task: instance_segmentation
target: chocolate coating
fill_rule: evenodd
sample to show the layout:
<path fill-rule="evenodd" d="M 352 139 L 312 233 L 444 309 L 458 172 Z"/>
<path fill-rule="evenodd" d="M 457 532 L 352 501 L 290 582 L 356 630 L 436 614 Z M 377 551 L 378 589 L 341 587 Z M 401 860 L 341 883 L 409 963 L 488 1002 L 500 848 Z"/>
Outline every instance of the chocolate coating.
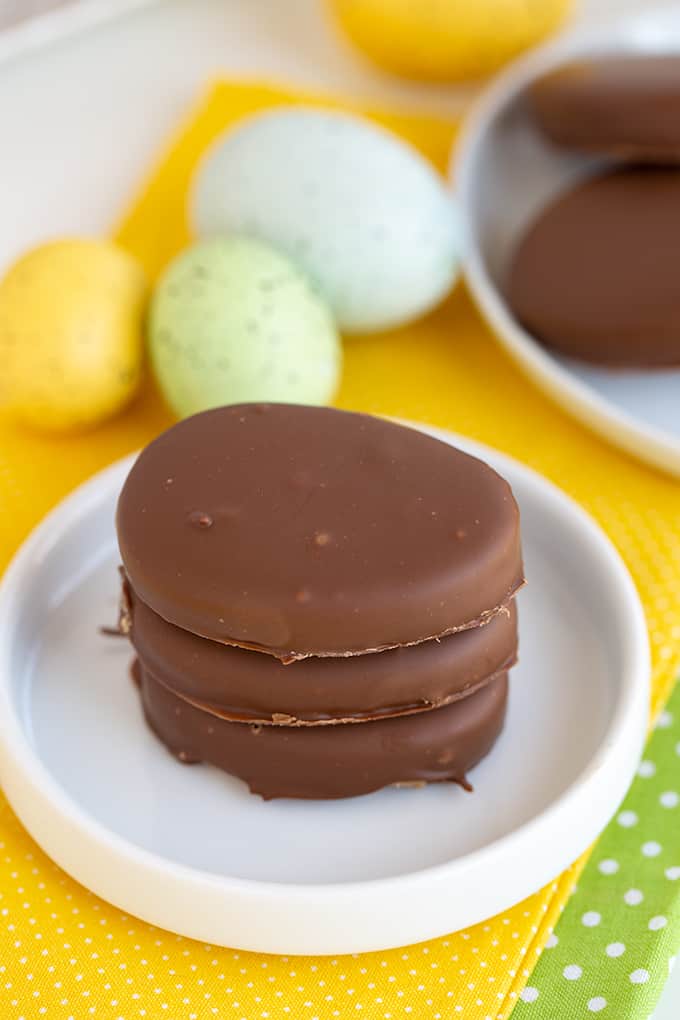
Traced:
<path fill-rule="evenodd" d="M 251 791 L 267 799 L 286 797 L 323 799 L 347 797 L 368 793 L 391 784 L 453 781 L 466 785 L 466 773 L 490 750 L 503 727 L 509 682 L 504 674 L 460 702 L 419 714 L 352 725 L 302 728 L 252 725 L 215 718 L 180 700 L 143 669 L 138 670 L 144 712 L 151 728 L 165 745 L 184 762 L 206 761 L 246 781 Z"/>
<path fill-rule="evenodd" d="M 558 145 L 638 162 L 680 163 L 680 55 L 646 56 L 606 57 L 567 64 L 536 81 L 529 91 L 530 104 L 540 127 L 549 138 Z"/>
<path fill-rule="evenodd" d="M 181 421 L 149 445 L 136 461 L 121 492 L 117 515 L 118 538 L 125 569 L 138 596 L 166 620 L 203 637 L 268 652 L 288 660 L 311 655 L 350 655 L 414 643 L 478 624 L 502 608 L 523 581 L 517 507 L 508 484 L 484 463 L 420 432 L 375 418 L 326 408 L 254 404 L 218 408 Z"/>
<path fill-rule="evenodd" d="M 567 355 L 590 362 L 623 367 L 659 367 L 680 365 L 680 287 L 677 280 L 680 261 L 680 170 L 632 168 L 593 178 L 564 194 L 546 208 L 521 240 L 511 265 L 507 285 L 507 299 L 515 315 L 538 340 Z"/>
<path fill-rule="evenodd" d="M 506 672 L 517 659 L 517 611 L 514 603 L 483 626 L 414 646 L 364 656 L 305 659 L 286 666 L 273 657 L 207 640 L 166 622 L 139 599 L 128 585 L 130 638 L 141 663 L 165 687 L 207 709 L 213 709 L 233 721 L 318 725 L 336 722 L 359 721 L 426 710 L 465 697 L 500 672 Z"/>

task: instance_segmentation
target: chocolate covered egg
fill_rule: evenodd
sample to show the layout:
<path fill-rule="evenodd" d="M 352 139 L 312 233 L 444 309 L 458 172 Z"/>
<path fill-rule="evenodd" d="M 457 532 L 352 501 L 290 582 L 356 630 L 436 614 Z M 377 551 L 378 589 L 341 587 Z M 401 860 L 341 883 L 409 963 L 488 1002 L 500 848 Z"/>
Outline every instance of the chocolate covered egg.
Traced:
<path fill-rule="evenodd" d="M 362 118 L 323 109 L 282 107 L 245 119 L 217 142 L 199 167 L 192 190 L 190 215 L 196 232 L 203 237 L 238 232 L 263 239 L 286 253 L 317 282 L 343 330 L 351 332 L 373 331 L 400 325 L 429 310 L 444 297 L 457 277 L 461 245 L 461 228 L 454 201 L 434 169 L 419 153 L 391 133 Z"/>
<path fill-rule="evenodd" d="M 284 256 L 258 240 L 236 236 L 199 242 L 179 255 L 167 269 L 158 286 L 151 307 L 149 344 L 153 370 L 168 403 L 180 417 L 223 404 L 258 401 L 322 404 L 328 402 L 336 391 L 341 365 L 341 345 L 330 312 L 306 276 Z"/>
<path fill-rule="evenodd" d="M 0 400 L 20 420 L 42 429 L 65 430 L 94 425 L 118 411 L 133 395 L 140 380 L 143 346 L 143 319 L 148 291 L 144 274 L 136 259 L 109 242 L 83 239 L 50 242 L 24 255 L 12 266 L 0 284 Z"/>

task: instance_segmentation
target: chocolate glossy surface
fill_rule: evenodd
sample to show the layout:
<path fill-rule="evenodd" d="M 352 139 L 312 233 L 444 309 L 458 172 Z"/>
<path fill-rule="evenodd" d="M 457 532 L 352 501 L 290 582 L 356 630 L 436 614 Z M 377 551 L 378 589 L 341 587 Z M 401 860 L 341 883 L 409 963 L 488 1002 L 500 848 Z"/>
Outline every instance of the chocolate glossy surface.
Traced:
<path fill-rule="evenodd" d="M 536 81 L 529 92 L 529 100 L 539 125 L 552 141 L 562 146 L 634 161 L 680 163 L 680 55 L 606 57 L 570 63 Z"/>
<path fill-rule="evenodd" d="M 423 713 L 356 725 L 317 727 L 258 726 L 218 719 L 187 704 L 156 681 L 147 671 L 137 669 L 143 705 L 148 724 L 165 745 L 183 762 L 208 762 L 246 781 L 251 791 L 267 799 L 286 797 L 309 799 L 341 798 L 368 793 L 395 783 L 458 782 L 465 785 L 467 772 L 489 751 L 502 729 L 506 707 L 508 683 L 505 673 L 462 701 Z"/>
<path fill-rule="evenodd" d="M 130 609 L 130 638 L 139 658 L 152 675 L 172 691 L 236 721 L 321 724 L 349 720 L 358 720 L 421 711 L 462 698 L 497 674 L 508 670 L 517 657 L 517 613 L 514 601 L 486 625 L 410 647 L 361 656 L 305 659 L 285 666 L 274 657 L 204 639 L 168 623 L 146 606 L 127 586 Z"/>
<path fill-rule="evenodd" d="M 118 503 L 117 524 L 122 559 L 135 591 L 158 615 L 182 628 L 211 639 L 266 651 L 285 659 L 316 655 L 350 655 L 418 642 L 475 625 L 493 615 L 523 583 L 518 511 L 508 483 L 481 461 L 417 431 L 376 418 L 326 408 L 250 404 L 207 411 L 178 423 L 145 448 L 130 472 Z"/>
<path fill-rule="evenodd" d="M 680 262 L 680 169 L 631 168 L 589 179 L 550 204 L 530 227 L 518 246 L 508 276 L 506 292 L 513 313 L 537 339 L 565 354 L 587 361 L 621 367 L 659 367 L 680 365 L 680 288 L 677 281 Z"/>

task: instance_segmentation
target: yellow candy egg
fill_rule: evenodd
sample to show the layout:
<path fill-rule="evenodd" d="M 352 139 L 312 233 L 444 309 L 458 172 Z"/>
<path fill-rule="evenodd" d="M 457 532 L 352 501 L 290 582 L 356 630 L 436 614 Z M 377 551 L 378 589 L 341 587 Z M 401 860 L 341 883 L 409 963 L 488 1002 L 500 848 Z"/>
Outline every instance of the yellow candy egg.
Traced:
<path fill-rule="evenodd" d="M 50 430 L 67 430 L 91 426 L 111 416 L 130 400 L 140 381 L 143 345 L 143 320 L 148 289 L 142 268 L 133 257 L 109 242 L 81 239 L 50 242 L 24 255 L 10 269 L 0 284 L 0 400 L 17 418 L 33 426 Z"/>
<path fill-rule="evenodd" d="M 533 45 L 558 26 L 572 5 L 572 0 L 416 0 L 330 0 L 340 23 L 350 38 L 367 56 L 386 69 L 410 77 L 437 80 L 456 80 L 475 77 L 490 73 L 526 48 Z"/>

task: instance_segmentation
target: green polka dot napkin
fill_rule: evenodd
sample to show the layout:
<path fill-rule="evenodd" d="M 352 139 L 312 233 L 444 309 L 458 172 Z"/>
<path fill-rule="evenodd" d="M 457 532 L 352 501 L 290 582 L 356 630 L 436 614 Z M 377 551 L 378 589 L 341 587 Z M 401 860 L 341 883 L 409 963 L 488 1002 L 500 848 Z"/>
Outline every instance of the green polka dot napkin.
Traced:
<path fill-rule="evenodd" d="M 513 1011 L 510 1020 L 578 1020 L 597 1014 L 612 1020 L 646 1020 L 654 1008 L 675 961 L 675 955 L 680 945 L 680 688 L 678 684 L 666 710 L 658 718 L 636 778 L 620 810 L 598 842 L 577 887 Z"/>

